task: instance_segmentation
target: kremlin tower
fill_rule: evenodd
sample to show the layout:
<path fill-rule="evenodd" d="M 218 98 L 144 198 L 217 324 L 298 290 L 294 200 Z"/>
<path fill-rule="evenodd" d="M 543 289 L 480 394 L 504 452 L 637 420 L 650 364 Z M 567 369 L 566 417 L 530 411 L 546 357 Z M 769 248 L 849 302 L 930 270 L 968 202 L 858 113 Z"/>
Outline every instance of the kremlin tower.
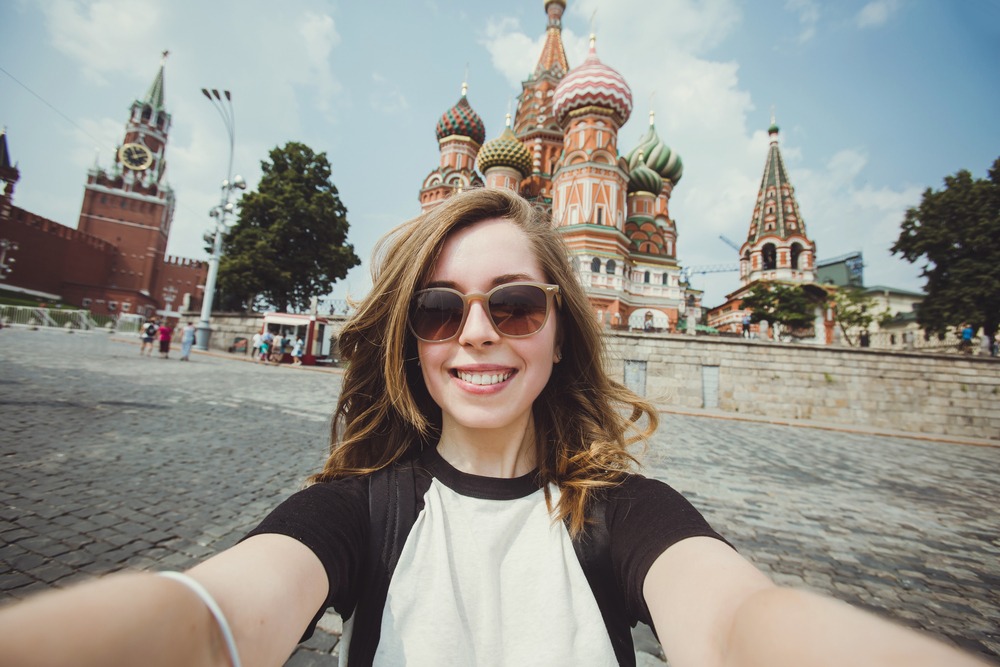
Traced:
<path fill-rule="evenodd" d="M 425 178 L 419 194 L 422 211 L 428 210 L 459 190 L 482 185 L 514 189 L 550 218 L 562 234 L 597 318 L 606 326 L 618 329 L 672 331 L 683 313 L 698 318 L 701 294 L 682 283 L 677 256 L 677 228 L 669 213 L 669 197 L 684 171 L 680 158 L 657 136 L 651 112 L 649 130 L 626 156 L 619 155 L 619 132 L 633 111 L 632 92 L 624 76 L 598 59 L 594 35 L 587 58 L 578 67 L 570 69 L 561 38 L 561 21 L 567 0 L 544 0 L 547 22 L 545 43 L 531 78 L 523 82 L 513 123 L 509 117 L 500 136 L 484 143 L 486 132 L 482 121 L 467 101 L 465 84 L 460 101 L 443 115 L 437 125 L 440 165 Z"/>

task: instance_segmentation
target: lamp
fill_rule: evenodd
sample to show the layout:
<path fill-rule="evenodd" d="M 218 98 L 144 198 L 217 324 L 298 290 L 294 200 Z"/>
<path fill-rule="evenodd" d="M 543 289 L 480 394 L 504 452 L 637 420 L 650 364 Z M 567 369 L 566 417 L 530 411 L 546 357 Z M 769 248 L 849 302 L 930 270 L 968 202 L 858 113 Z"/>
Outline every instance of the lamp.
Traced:
<path fill-rule="evenodd" d="M 225 125 L 229 140 L 229 156 L 227 172 L 227 178 L 222 182 L 220 203 L 208 212 L 214 223 L 214 234 L 213 249 L 209 262 L 209 270 L 206 281 L 200 318 L 196 331 L 195 349 L 208 350 L 211 333 L 210 319 L 222 249 L 223 236 L 227 228 L 235 224 L 235 220 L 229 222 L 229 216 L 234 212 L 235 206 L 231 200 L 235 190 L 246 190 L 246 183 L 242 176 L 232 174 L 235 139 L 235 118 L 230 91 L 226 90 L 221 93 L 216 89 L 210 90 L 203 88 L 202 93 L 218 111 Z"/>

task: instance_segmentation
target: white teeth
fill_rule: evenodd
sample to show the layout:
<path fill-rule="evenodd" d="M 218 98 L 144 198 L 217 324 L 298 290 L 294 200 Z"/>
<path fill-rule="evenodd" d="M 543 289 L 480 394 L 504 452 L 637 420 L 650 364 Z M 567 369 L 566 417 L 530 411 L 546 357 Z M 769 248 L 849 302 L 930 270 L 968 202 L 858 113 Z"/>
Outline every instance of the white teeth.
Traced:
<path fill-rule="evenodd" d="M 499 374 L 486 374 L 457 371 L 457 374 L 460 379 L 468 383 L 483 386 L 497 384 L 506 380 L 511 376 L 510 372 Z"/>

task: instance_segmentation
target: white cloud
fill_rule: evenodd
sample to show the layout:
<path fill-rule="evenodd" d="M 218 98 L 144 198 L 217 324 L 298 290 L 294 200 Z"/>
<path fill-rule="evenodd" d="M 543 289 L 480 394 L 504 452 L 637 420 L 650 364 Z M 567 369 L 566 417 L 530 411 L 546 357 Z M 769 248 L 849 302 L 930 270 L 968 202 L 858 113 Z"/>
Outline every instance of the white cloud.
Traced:
<path fill-rule="evenodd" d="M 802 29 L 797 39 L 798 43 L 804 43 L 812 39 L 815 35 L 820 16 L 819 4 L 814 0 L 786 0 L 785 6 L 786 10 L 798 13 L 800 22 Z"/>
<path fill-rule="evenodd" d="M 893 13 L 897 11 L 899 7 L 899 0 L 873 0 L 864 6 L 858 13 L 856 17 L 856 25 L 860 28 L 866 28 L 877 27 L 885 24 Z"/>
<path fill-rule="evenodd" d="M 155 35 L 162 16 L 157 0 L 99 0 L 89 3 L 81 3 L 70 0 L 49 0 L 40 7 L 45 16 L 52 46 L 57 50 L 78 60 L 85 77 L 100 85 L 107 84 L 105 74 L 116 72 L 138 74 L 149 71 L 148 58 L 123 57 L 123 54 L 136 53 L 148 54 L 151 45 L 157 48 Z"/>
<path fill-rule="evenodd" d="M 329 15 L 306 12 L 298 24 L 298 32 L 304 52 L 298 75 L 293 77 L 298 84 L 310 86 L 314 90 L 319 108 L 328 114 L 332 97 L 341 91 L 341 85 L 334 76 L 331 67 L 331 56 L 333 48 L 341 41 L 333 18 Z"/>
<path fill-rule="evenodd" d="M 410 108 L 409 102 L 397 85 L 389 80 L 378 72 L 373 72 L 372 79 L 374 84 L 370 98 L 370 105 L 374 110 L 387 115 L 393 115 L 405 111 Z"/>

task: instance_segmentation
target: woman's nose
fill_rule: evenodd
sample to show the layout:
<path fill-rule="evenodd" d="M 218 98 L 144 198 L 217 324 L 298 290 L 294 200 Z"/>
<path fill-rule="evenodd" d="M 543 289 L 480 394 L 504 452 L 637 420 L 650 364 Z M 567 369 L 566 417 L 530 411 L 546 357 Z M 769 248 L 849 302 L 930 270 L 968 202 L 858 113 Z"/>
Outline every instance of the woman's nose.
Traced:
<path fill-rule="evenodd" d="M 499 338 L 490 318 L 485 301 L 475 300 L 469 306 L 469 310 L 459 336 L 459 344 L 478 345 L 496 342 Z"/>

